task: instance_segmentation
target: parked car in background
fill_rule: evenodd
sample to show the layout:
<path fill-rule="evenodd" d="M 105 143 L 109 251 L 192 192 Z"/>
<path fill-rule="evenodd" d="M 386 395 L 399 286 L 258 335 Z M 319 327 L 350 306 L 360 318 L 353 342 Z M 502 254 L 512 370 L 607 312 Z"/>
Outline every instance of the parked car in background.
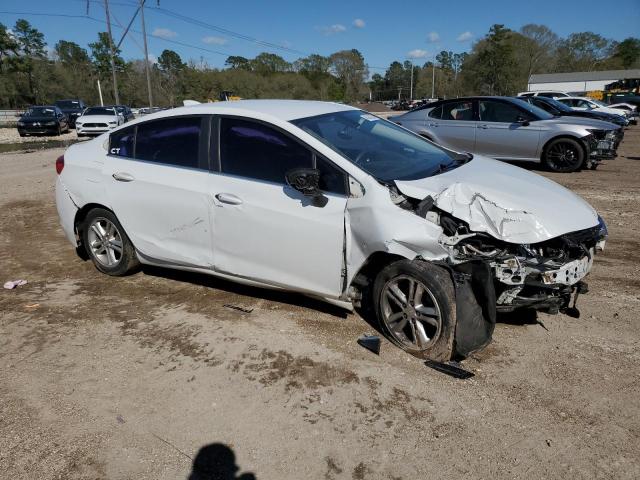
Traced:
<path fill-rule="evenodd" d="M 159 107 L 154 107 L 148 108 L 150 107 L 139 108 L 138 113 L 140 115 L 146 115 L 154 113 L 156 113 L 163 110 L 163 108 Z"/>
<path fill-rule="evenodd" d="M 59 100 L 55 102 L 55 105 L 60 108 L 62 112 L 66 114 L 69 120 L 69 125 L 71 128 L 75 128 L 75 123 L 77 118 L 82 114 L 86 107 L 83 101 L 79 99 L 65 99 L 63 100 Z"/>
<path fill-rule="evenodd" d="M 622 114 L 612 114 L 590 110 L 576 110 L 555 99 L 539 96 L 535 97 L 517 97 L 542 109 L 553 115 L 576 117 L 603 121 L 612 123 L 621 127 L 629 126 L 629 120 Z M 623 130 L 619 131 L 623 136 Z"/>
<path fill-rule="evenodd" d="M 47 106 L 34 106 L 29 108 L 20 118 L 17 123 L 17 128 L 20 136 L 23 137 L 29 135 L 60 135 L 70 130 L 68 117 L 55 105 Z"/>
<path fill-rule="evenodd" d="M 538 107 L 557 117 L 569 117 L 568 119 L 571 123 L 586 125 L 593 129 L 594 136 L 599 140 L 611 140 L 614 142 L 613 149 L 606 148 L 606 151 L 600 151 L 599 156 L 603 158 L 614 158 L 618 146 L 624 138 L 624 126 L 628 124 L 627 120 L 620 116 L 594 112 L 580 111 L 574 110 L 559 102 L 554 99 L 543 97 L 518 97 L 520 99 Z"/>
<path fill-rule="evenodd" d="M 442 361 L 468 354 L 489 344 L 497 312 L 528 308 L 554 313 L 568 310 L 573 295 L 587 291 L 584 279 L 591 269 L 596 251 L 605 244 L 606 226 L 595 210 L 576 194 L 537 174 L 480 156 L 462 155 L 437 145 L 390 122 L 347 105 L 309 101 L 243 100 L 182 107 L 139 119 L 94 140 L 73 145 L 57 161 L 56 204 L 62 228 L 74 248 L 84 250 L 99 271 L 112 276 L 126 275 L 141 263 L 214 275 L 241 283 L 300 292 L 345 306 L 360 305 L 375 313 L 383 332 L 399 347 L 416 356 Z"/>
<path fill-rule="evenodd" d="M 605 113 L 622 115 L 625 117 L 629 117 L 624 110 L 612 108 L 602 102 L 585 97 L 563 97 L 561 98 L 557 98 L 558 101 L 576 110 L 591 111 L 601 112 Z"/>
<path fill-rule="evenodd" d="M 114 105 L 110 107 L 112 107 L 116 109 L 116 110 L 123 118 L 124 123 L 135 119 L 135 116 L 131 108 L 127 106 L 123 105 Z"/>
<path fill-rule="evenodd" d="M 530 91 L 517 93 L 519 97 L 536 97 L 538 96 L 550 98 L 566 97 L 571 96 L 566 92 L 547 90 L 541 91 Z"/>
<path fill-rule="evenodd" d="M 598 146 L 613 149 L 613 142 L 599 144 L 593 129 L 586 125 L 572 123 L 570 118 L 555 117 L 543 110 L 519 99 L 508 97 L 467 97 L 436 102 L 399 116 L 390 117 L 391 120 L 439 144 L 457 151 L 475 153 L 502 160 L 541 162 L 551 170 L 559 172 L 571 172 L 585 167 L 595 169 L 601 159 Z"/>
<path fill-rule="evenodd" d="M 93 136 L 101 134 L 118 126 L 123 124 L 124 120 L 114 107 L 89 107 L 84 111 L 83 115 L 76 120 L 76 130 L 78 136 Z"/>

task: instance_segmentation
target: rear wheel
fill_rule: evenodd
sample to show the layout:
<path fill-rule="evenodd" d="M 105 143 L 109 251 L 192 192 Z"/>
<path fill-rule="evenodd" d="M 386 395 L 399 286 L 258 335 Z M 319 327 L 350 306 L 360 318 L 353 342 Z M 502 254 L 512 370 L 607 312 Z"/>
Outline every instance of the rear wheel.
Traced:
<path fill-rule="evenodd" d="M 421 261 L 400 260 L 385 267 L 377 276 L 374 283 L 374 306 L 382 332 L 395 344 L 409 353 L 420 358 L 427 358 L 439 361 L 448 361 L 452 357 L 455 328 L 455 292 L 450 275 L 443 268 Z"/>
<path fill-rule="evenodd" d="M 83 224 L 82 231 L 83 243 L 87 253 L 98 270 L 106 274 L 114 276 L 123 276 L 132 272 L 139 264 L 133 245 L 119 222 L 113 213 L 104 209 L 97 208 L 90 211 Z"/>
<path fill-rule="evenodd" d="M 581 169 L 585 161 L 585 151 L 583 147 L 578 141 L 568 138 L 559 138 L 551 142 L 545 150 L 543 159 L 546 166 L 551 170 L 557 172 L 572 172 Z"/>

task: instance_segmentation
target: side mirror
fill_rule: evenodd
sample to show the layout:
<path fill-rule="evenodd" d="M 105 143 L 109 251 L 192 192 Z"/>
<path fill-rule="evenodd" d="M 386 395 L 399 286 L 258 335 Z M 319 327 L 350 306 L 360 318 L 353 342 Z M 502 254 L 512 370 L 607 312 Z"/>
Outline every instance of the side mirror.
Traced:
<path fill-rule="evenodd" d="M 289 186 L 302 193 L 305 197 L 312 197 L 314 206 L 325 206 L 328 200 L 322 193 L 319 188 L 320 172 L 318 169 L 302 167 L 289 170 L 285 175 L 286 182 Z"/>
<path fill-rule="evenodd" d="M 518 116 L 515 121 L 523 126 L 527 126 L 531 123 L 526 118 L 522 116 Z"/>

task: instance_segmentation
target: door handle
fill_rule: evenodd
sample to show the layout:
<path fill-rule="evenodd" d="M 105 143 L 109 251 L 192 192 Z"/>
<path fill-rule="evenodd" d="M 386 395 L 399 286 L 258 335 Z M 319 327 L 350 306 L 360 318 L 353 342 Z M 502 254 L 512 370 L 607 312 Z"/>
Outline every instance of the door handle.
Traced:
<path fill-rule="evenodd" d="M 428 123 L 428 126 L 435 127 L 439 126 L 438 125 L 437 123 Z"/>
<path fill-rule="evenodd" d="M 485 124 L 481 124 L 476 127 L 478 128 L 483 129 L 487 129 L 491 128 L 487 125 Z"/>
<path fill-rule="evenodd" d="M 134 178 L 131 174 L 124 172 L 117 172 L 112 175 L 112 176 L 115 180 L 123 182 L 130 182 L 134 180 Z"/>
<path fill-rule="evenodd" d="M 239 205 L 243 203 L 241 199 L 238 197 L 232 194 L 224 193 L 220 193 L 216 195 L 215 194 L 215 198 L 222 203 L 224 203 L 232 205 Z"/>

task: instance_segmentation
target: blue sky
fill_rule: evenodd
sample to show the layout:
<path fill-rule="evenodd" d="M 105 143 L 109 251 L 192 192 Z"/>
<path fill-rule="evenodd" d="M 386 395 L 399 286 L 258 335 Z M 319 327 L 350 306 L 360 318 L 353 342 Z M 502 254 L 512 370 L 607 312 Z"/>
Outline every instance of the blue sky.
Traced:
<path fill-rule="evenodd" d="M 441 50 L 465 51 L 495 23 L 502 23 L 515 30 L 527 23 L 543 23 L 562 36 L 578 31 L 592 31 L 617 40 L 640 35 L 640 0 L 618 0 L 608 8 L 601 0 L 558 1 L 538 0 L 523 7 L 524 2 L 501 0 L 487 1 L 456 0 L 445 2 L 411 1 L 382 2 L 377 0 L 267 1 L 249 0 L 230 2 L 207 0 L 159 0 L 161 8 L 248 36 L 306 53 L 328 54 L 343 49 L 357 48 L 363 53 L 372 73 L 378 72 L 392 61 L 414 58 L 417 63 L 422 63 Z M 176 51 L 185 59 L 203 60 L 213 67 L 223 67 L 227 54 L 252 57 L 263 51 L 272 51 L 291 61 L 303 54 L 270 48 L 201 26 L 188 23 L 155 10 L 156 0 L 146 0 L 149 7 L 145 10 L 147 33 L 207 50 L 169 43 L 159 38 L 149 38 L 150 53 L 157 57 L 166 47 Z M 52 46 L 60 39 L 75 41 L 84 47 L 97 38 L 97 32 L 106 30 L 104 24 L 82 18 L 19 15 L 0 13 L 0 22 L 10 27 L 22 16 L 44 33 L 48 44 Z M 66 0 L 55 2 L 48 0 L 1 0 L 0 11 L 51 13 L 71 15 L 85 15 L 86 0 Z M 115 20 L 126 26 L 135 9 L 130 5 L 136 0 L 110 0 L 114 26 L 114 38 L 119 39 L 122 31 Z M 122 43 L 123 56 L 128 59 L 142 57 L 142 35 L 134 33 Z M 88 14 L 104 21 L 104 9 L 99 0 L 91 0 Z M 132 28 L 140 31 L 140 22 L 137 18 Z"/>

